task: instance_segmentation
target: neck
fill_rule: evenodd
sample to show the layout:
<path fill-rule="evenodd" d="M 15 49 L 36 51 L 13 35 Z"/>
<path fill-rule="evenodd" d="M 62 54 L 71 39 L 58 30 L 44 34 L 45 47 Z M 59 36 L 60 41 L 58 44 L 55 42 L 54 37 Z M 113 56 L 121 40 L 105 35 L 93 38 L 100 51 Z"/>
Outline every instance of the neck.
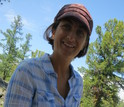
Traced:
<path fill-rule="evenodd" d="M 50 57 L 52 63 L 55 71 L 58 75 L 60 77 L 66 77 L 70 75 L 70 71 L 69 66 L 71 62 L 72 61 L 68 58 L 67 57 L 65 58 L 52 54 Z"/>

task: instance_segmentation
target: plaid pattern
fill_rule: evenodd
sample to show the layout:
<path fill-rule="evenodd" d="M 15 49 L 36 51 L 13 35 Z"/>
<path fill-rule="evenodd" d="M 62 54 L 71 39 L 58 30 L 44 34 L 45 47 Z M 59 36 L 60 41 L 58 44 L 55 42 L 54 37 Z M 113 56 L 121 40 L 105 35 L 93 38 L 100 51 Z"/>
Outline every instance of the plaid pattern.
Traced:
<path fill-rule="evenodd" d="M 54 70 L 49 57 L 48 54 L 46 54 L 40 58 L 34 58 L 26 60 L 20 63 L 16 70 L 15 71 L 10 81 L 8 86 L 6 95 L 5 100 L 4 107 L 78 107 L 79 105 L 82 94 L 83 86 L 82 77 L 75 71 L 71 65 L 70 64 L 71 70 L 72 71 L 71 78 L 67 81 L 69 82 L 70 90 L 65 100 L 62 96 L 61 96 L 57 90 L 57 75 Z"/>

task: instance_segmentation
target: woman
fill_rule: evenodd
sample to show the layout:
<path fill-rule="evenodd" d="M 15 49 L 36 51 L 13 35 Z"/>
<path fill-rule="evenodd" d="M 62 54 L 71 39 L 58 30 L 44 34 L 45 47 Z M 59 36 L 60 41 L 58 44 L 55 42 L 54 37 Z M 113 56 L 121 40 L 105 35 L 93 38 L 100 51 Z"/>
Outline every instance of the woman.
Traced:
<path fill-rule="evenodd" d="M 54 23 L 47 28 L 44 34 L 45 37 L 52 46 L 53 50 L 53 51 L 52 55 L 46 54 L 40 58 L 35 58 L 23 61 L 20 64 L 17 68 L 12 77 L 8 86 L 7 92 L 6 95 L 4 107 L 78 107 L 80 103 L 80 101 L 82 94 L 83 88 L 82 77 L 74 70 L 72 65 L 70 64 L 73 59 L 77 57 L 81 57 L 85 55 L 87 51 L 89 44 L 89 38 L 91 34 L 93 25 L 93 22 L 91 17 L 88 11 L 83 5 L 79 4 L 69 4 L 62 7 L 54 19 Z"/>

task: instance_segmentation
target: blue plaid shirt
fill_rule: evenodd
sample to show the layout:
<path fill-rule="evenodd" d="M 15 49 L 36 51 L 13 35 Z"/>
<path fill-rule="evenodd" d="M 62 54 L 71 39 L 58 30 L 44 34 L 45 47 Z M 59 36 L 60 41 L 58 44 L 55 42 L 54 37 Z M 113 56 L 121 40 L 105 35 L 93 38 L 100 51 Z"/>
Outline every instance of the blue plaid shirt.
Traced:
<path fill-rule="evenodd" d="M 71 69 L 71 77 L 68 81 L 70 88 L 70 90 L 65 100 L 59 93 L 57 89 L 57 74 L 56 74 L 52 65 L 49 57 L 48 54 L 46 54 L 40 58 L 34 58 L 26 60 L 20 63 L 13 75 L 10 81 L 8 86 L 6 95 L 5 100 L 4 107 L 78 107 L 80 103 L 80 100 L 82 95 L 83 85 L 83 81 L 81 76 L 73 69 L 72 65 L 70 65 Z"/>

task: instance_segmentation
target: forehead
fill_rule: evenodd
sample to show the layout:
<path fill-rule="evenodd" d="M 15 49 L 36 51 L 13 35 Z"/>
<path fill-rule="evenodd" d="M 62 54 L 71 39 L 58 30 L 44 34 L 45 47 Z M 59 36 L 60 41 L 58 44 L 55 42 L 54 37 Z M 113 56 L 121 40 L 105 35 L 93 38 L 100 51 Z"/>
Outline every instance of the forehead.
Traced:
<path fill-rule="evenodd" d="M 84 23 L 73 17 L 66 17 L 68 18 L 64 18 L 59 21 L 62 22 L 60 21 L 65 22 L 67 22 L 71 24 L 75 24 L 79 26 L 79 27 L 84 29 L 87 30 L 86 25 Z"/>

